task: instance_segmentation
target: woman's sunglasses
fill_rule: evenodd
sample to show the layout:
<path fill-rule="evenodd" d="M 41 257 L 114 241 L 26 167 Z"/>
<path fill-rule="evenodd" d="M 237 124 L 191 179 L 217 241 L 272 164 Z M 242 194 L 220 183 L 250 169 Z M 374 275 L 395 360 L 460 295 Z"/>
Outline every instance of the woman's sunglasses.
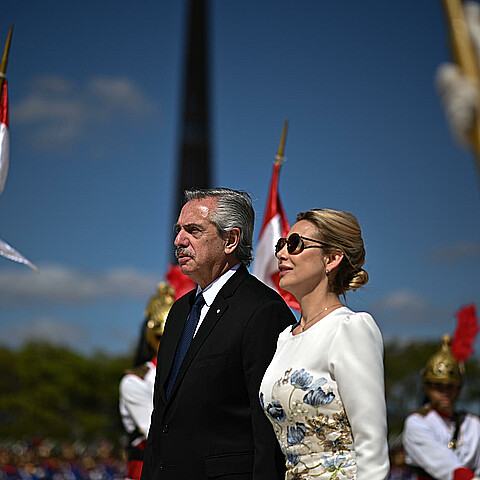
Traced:
<path fill-rule="evenodd" d="M 288 253 L 293 255 L 300 254 L 304 249 L 311 248 L 321 248 L 329 245 L 325 243 L 315 239 L 304 237 L 296 233 L 292 233 L 288 238 L 283 237 L 279 238 L 275 247 L 275 255 L 277 255 L 284 247 L 286 244 Z M 321 245 L 305 245 L 303 240 L 308 240 L 319 244 Z"/>

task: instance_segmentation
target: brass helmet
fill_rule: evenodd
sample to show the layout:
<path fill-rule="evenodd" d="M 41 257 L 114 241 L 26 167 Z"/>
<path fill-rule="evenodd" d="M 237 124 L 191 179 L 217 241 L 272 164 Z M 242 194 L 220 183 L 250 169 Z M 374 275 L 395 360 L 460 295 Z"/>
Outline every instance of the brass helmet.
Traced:
<path fill-rule="evenodd" d="M 449 334 L 444 334 L 442 338 L 442 344 L 440 349 L 430 357 L 421 373 L 424 386 L 428 383 L 441 383 L 462 386 L 464 379 L 464 365 L 456 360 L 451 351 L 451 338 Z"/>
<path fill-rule="evenodd" d="M 150 298 L 144 313 L 146 319 L 145 338 L 146 342 L 157 352 L 160 338 L 163 334 L 166 319 L 170 309 L 175 300 L 175 289 L 167 283 L 162 282 L 157 285 L 157 294 Z"/>

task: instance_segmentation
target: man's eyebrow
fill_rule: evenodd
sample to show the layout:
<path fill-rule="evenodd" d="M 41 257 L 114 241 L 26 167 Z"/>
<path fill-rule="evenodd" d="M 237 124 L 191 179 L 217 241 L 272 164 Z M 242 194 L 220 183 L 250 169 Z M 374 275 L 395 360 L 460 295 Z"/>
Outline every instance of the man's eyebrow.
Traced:
<path fill-rule="evenodd" d="M 186 230 L 193 228 L 196 228 L 203 231 L 204 229 L 205 231 L 205 227 L 199 224 L 193 222 L 191 223 L 186 224 L 182 225 L 177 223 L 175 225 L 175 230 L 179 231 L 182 227 Z"/>

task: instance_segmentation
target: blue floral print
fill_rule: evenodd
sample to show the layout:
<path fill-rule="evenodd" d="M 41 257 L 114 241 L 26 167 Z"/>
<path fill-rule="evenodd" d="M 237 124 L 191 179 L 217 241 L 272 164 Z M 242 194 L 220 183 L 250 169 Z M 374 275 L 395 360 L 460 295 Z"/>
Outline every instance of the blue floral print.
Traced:
<path fill-rule="evenodd" d="M 303 390 L 307 390 L 312 382 L 313 380 L 313 376 L 309 374 L 304 369 L 300 369 L 302 370 L 297 370 L 291 374 L 290 383 L 294 386 Z"/>
<path fill-rule="evenodd" d="M 318 389 L 308 391 L 308 392 L 303 398 L 304 403 L 314 406 L 324 405 L 332 402 L 335 397 L 334 392 L 325 393 L 321 387 L 316 388 Z"/>
<path fill-rule="evenodd" d="M 280 423 L 285 421 L 286 417 L 286 413 L 282 406 L 279 402 L 274 401 L 270 405 L 269 403 L 265 409 L 265 410 L 270 417 L 275 421 Z"/>
<path fill-rule="evenodd" d="M 287 441 L 289 445 L 294 445 L 300 443 L 301 443 L 305 436 L 306 432 L 306 428 L 305 424 L 301 423 L 296 423 L 296 427 L 287 427 Z"/>
<path fill-rule="evenodd" d="M 321 480 L 355 480 L 356 461 L 352 457 L 353 439 L 350 425 L 340 398 L 326 376 L 315 379 L 305 368 L 287 369 L 284 374 L 272 387 L 271 404 L 260 394 L 260 400 L 268 416 L 272 423 L 282 450 L 286 457 L 286 480 L 298 480 L 317 477 Z"/>
<path fill-rule="evenodd" d="M 300 460 L 300 456 L 294 451 L 287 451 L 286 454 L 286 460 L 289 465 L 294 466 L 298 464 Z"/>
<path fill-rule="evenodd" d="M 322 377 L 318 379 L 309 387 L 314 390 L 322 386 L 327 383 L 327 382 L 326 378 Z"/>

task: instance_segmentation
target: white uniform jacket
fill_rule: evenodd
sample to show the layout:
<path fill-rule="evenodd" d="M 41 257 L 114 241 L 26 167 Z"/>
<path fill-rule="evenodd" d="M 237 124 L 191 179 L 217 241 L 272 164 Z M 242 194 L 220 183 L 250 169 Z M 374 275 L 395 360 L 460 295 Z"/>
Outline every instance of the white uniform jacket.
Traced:
<path fill-rule="evenodd" d="M 425 407 L 412 413 L 406 418 L 403 435 L 403 444 L 405 451 L 407 465 L 420 467 L 437 480 L 452 480 L 455 470 L 462 467 L 471 469 L 477 477 L 480 473 L 480 420 L 477 416 L 467 413 L 461 425 L 457 440 L 457 445 L 455 449 L 448 446 L 454 436 L 455 428 L 455 422 L 441 416 L 437 411 L 426 405 Z"/>

